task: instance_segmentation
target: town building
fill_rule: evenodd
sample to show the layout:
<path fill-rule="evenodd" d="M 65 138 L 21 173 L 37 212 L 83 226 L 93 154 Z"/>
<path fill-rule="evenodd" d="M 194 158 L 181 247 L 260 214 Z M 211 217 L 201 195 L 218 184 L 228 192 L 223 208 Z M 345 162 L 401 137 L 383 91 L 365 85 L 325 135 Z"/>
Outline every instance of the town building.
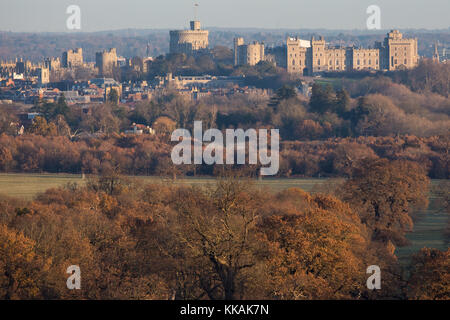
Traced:
<path fill-rule="evenodd" d="M 44 84 L 48 84 L 50 81 L 50 72 L 48 68 L 42 67 L 37 69 L 38 80 L 39 84 L 44 85 Z"/>
<path fill-rule="evenodd" d="M 165 77 L 156 77 L 154 81 L 154 86 L 157 88 L 173 88 L 177 89 L 188 88 L 190 89 L 195 88 L 228 88 L 238 86 L 242 86 L 244 83 L 244 78 L 239 76 L 213 76 L 209 75 L 197 76 L 173 76 L 172 73 L 168 73 Z"/>
<path fill-rule="evenodd" d="M 44 61 L 44 66 L 50 70 L 51 71 L 59 70 L 61 67 L 61 62 L 60 58 L 46 58 Z"/>

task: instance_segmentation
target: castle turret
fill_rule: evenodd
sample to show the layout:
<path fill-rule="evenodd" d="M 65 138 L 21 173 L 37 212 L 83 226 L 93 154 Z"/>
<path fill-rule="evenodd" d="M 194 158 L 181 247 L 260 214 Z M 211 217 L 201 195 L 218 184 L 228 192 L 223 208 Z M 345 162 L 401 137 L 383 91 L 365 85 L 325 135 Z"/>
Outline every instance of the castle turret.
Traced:
<path fill-rule="evenodd" d="M 190 23 L 190 27 L 192 31 L 197 31 L 201 30 L 201 25 L 200 21 L 191 21 Z"/>

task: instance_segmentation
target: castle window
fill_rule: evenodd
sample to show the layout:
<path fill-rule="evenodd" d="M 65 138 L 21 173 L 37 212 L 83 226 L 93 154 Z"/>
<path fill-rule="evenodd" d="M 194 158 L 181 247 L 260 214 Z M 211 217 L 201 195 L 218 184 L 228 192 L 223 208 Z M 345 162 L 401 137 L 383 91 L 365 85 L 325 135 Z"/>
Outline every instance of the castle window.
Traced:
<path fill-rule="evenodd" d="M 321 63 L 320 59 L 318 59 L 318 65 L 322 64 Z M 319 67 L 319 69 L 320 69 L 320 68 Z"/>
<path fill-rule="evenodd" d="M 404 62 L 405 65 L 407 65 L 407 59 L 405 59 Z"/>

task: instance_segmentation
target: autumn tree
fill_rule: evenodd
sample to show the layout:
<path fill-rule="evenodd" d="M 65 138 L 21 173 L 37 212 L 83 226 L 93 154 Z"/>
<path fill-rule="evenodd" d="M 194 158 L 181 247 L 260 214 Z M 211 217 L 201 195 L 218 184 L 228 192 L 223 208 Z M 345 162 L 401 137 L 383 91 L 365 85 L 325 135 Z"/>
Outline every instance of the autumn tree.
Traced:
<path fill-rule="evenodd" d="M 18 119 L 16 115 L 14 114 L 14 110 L 12 106 L 4 105 L 0 105 L 0 134 L 4 133 L 13 135 L 17 134 L 18 129 L 16 124 Z"/>
<path fill-rule="evenodd" d="M 46 285 L 43 283 L 44 277 L 49 268 L 49 262 L 36 254 L 35 242 L 25 236 L 20 232 L 8 228 L 4 225 L 0 225 L 0 299 L 35 299 L 43 297 L 42 293 Z"/>
<path fill-rule="evenodd" d="M 428 192 L 429 180 L 424 171 L 418 164 L 401 160 L 390 161 L 386 159 L 364 159 L 354 168 L 350 178 L 344 184 L 341 191 L 342 198 L 351 205 L 360 216 L 363 223 L 367 225 L 372 231 L 374 240 L 383 242 L 387 244 L 391 242 L 397 245 L 404 245 L 408 242 L 405 237 L 405 233 L 412 230 L 413 224 L 411 217 L 412 211 L 424 208 L 428 205 Z"/>
<path fill-rule="evenodd" d="M 447 213 L 447 225 L 444 231 L 444 235 L 446 243 L 449 244 L 450 242 L 450 180 L 443 180 L 437 185 L 432 188 L 432 191 L 436 198 L 437 202 L 439 208 L 441 208 L 442 212 Z"/>
<path fill-rule="evenodd" d="M 368 258 L 369 244 L 368 234 L 356 213 L 352 211 L 348 205 L 330 196 L 318 195 L 312 196 L 299 189 L 289 189 L 277 195 L 277 199 L 272 205 L 275 211 L 272 215 L 268 216 L 258 225 L 262 235 L 261 241 L 268 249 L 265 262 L 266 277 L 268 284 L 266 288 L 268 296 L 273 299 L 313 299 L 360 298 L 364 293 L 364 266 Z"/>
<path fill-rule="evenodd" d="M 340 116 L 344 116 L 345 117 L 350 110 L 350 105 L 351 99 L 348 92 L 344 89 L 341 89 L 336 92 L 335 112 Z"/>
<path fill-rule="evenodd" d="M 296 89 L 290 86 L 286 85 L 285 85 L 278 89 L 277 89 L 275 94 L 271 99 L 269 105 L 276 108 L 280 103 L 280 101 L 293 99 L 297 97 L 297 94 Z"/>
<path fill-rule="evenodd" d="M 62 116 L 65 118 L 69 116 L 70 110 L 66 102 L 64 95 L 61 95 L 56 102 L 39 101 L 32 109 L 35 112 L 39 113 L 49 122 L 56 119 L 58 116 Z"/>
<path fill-rule="evenodd" d="M 450 300 L 450 249 L 443 251 L 435 249 L 423 248 L 422 250 L 413 256 L 410 273 L 411 272 L 408 285 L 408 296 L 410 299 L 429 300 Z"/>
<path fill-rule="evenodd" d="M 118 93 L 116 89 L 111 89 L 108 94 L 107 101 L 114 105 L 117 105 L 119 101 L 119 97 Z"/>
<path fill-rule="evenodd" d="M 183 97 L 177 95 L 176 97 L 166 104 L 165 112 L 170 118 L 175 120 L 178 128 L 184 128 L 189 129 L 193 127 L 193 123 L 196 117 L 197 110 L 197 106 L 192 103 L 188 101 Z"/>
<path fill-rule="evenodd" d="M 171 243 L 170 250 L 164 250 L 171 259 L 178 257 L 176 265 L 180 267 L 175 271 L 181 276 L 188 276 L 190 290 L 186 291 L 186 279 L 182 282 L 184 286 L 175 286 L 175 298 L 194 298 L 224 299 L 229 300 L 245 298 L 245 290 L 252 277 L 251 269 L 256 265 L 256 259 L 253 253 L 257 244 L 255 236 L 255 225 L 259 214 L 258 209 L 262 200 L 258 193 L 250 192 L 247 184 L 234 180 L 227 179 L 217 183 L 217 187 L 204 191 L 194 188 L 180 189 L 175 193 L 176 197 L 170 206 L 176 211 L 172 214 L 171 231 L 172 241 L 166 242 L 164 247 Z M 184 278 L 176 277 L 176 283 Z"/>
<path fill-rule="evenodd" d="M 112 106 L 107 104 L 102 104 L 104 105 L 99 105 L 92 108 L 92 114 L 83 116 L 83 120 L 80 124 L 80 128 L 88 132 L 94 133 L 99 131 L 106 134 L 111 134 L 120 131 L 120 119 L 114 114 Z"/>
<path fill-rule="evenodd" d="M 450 67 L 448 64 L 435 62 L 430 59 L 421 59 L 419 65 L 414 69 L 405 71 L 400 73 L 400 81 L 410 86 L 415 91 L 424 91 L 435 92 L 444 96 L 448 97 L 450 92 Z"/>
<path fill-rule="evenodd" d="M 323 114 L 328 111 L 333 111 L 336 97 L 335 93 L 331 85 L 324 86 L 318 83 L 314 83 L 312 89 L 312 94 L 310 100 L 310 108 L 312 112 L 319 113 Z"/>
<path fill-rule="evenodd" d="M 51 122 L 52 123 L 48 123 L 46 119 L 43 117 L 37 116 L 33 119 L 31 127 L 28 129 L 30 133 L 38 135 L 47 136 L 53 136 L 57 135 L 57 128 L 55 124 Z"/>
<path fill-rule="evenodd" d="M 365 145 L 361 144 L 353 143 L 343 143 L 336 147 L 333 153 L 333 170 L 340 175 L 350 176 L 352 171 L 355 164 L 364 159 L 374 159 L 378 157 L 373 150 Z"/>

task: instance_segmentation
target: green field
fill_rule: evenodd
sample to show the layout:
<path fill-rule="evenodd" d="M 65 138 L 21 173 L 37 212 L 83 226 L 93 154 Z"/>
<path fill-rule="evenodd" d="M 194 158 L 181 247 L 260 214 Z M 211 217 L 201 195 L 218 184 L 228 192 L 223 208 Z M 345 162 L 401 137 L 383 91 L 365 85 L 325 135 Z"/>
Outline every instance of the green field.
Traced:
<path fill-rule="evenodd" d="M 84 183 L 80 175 L 62 174 L 0 174 L 0 194 L 6 195 L 8 196 L 22 198 L 27 200 L 31 200 L 39 193 L 41 193 L 48 189 L 64 185 L 70 182 Z"/>
<path fill-rule="evenodd" d="M 27 200 L 31 200 L 38 194 L 46 191 L 47 189 L 65 185 L 70 182 L 75 182 L 81 185 L 85 185 L 86 179 L 82 179 L 81 175 L 67 174 L 0 174 L 0 193 L 9 196 L 22 198 Z M 255 180 L 255 184 L 259 187 L 267 189 L 276 192 L 293 187 L 297 187 L 309 192 L 325 192 L 333 189 L 343 179 L 277 179 L 269 178 L 259 181 Z M 145 183 L 173 183 L 177 185 L 206 185 L 215 183 L 215 178 L 189 178 L 177 179 L 174 183 L 172 180 L 156 177 L 138 176 L 140 177 L 130 177 Z"/>
<path fill-rule="evenodd" d="M 425 246 L 445 250 L 447 246 L 444 240 L 443 233 L 448 220 L 448 213 L 439 208 L 438 201 L 434 194 L 430 194 L 430 207 L 419 214 L 419 218 L 415 223 L 413 232 L 407 235 L 408 239 L 412 242 L 410 246 L 397 249 L 397 255 L 403 260 L 408 258 L 412 253 L 416 252 Z M 59 174 L 0 174 L 0 194 L 31 200 L 38 194 L 43 192 L 47 189 L 65 185 L 70 182 L 75 182 L 81 185 L 85 184 L 86 180 L 82 179 L 81 175 Z M 269 178 L 261 181 L 255 181 L 256 186 L 270 190 L 275 192 L 292 187 L 297 187 L 309 192 L 325 192 L 333 190 L 343 179 L 279 179 Z M 191 178 L 179 179 L 175 181 L 165 179 L 158 177 L 136 177 L 136 179 L 149 183 L 174 183 L 180 185 L 203 185 L 214 184 L 215 178 Z M 432 184 L 437 185 L 440 181 L 433 181 Z"/>

